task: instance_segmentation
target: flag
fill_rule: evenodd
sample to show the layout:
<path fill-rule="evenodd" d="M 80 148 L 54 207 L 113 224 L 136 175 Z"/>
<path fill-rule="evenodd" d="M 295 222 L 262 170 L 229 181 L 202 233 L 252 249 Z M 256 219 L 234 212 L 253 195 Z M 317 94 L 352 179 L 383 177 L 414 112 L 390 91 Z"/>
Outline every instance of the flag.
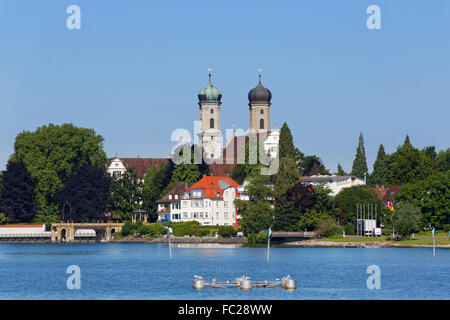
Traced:
<path fill-rule="evenodd" d="M 436 233 L 436 229 L 434 228 L 433 227 L 432 232 L 433 237 L 435 237 Z"/>
<path fill-rule="evenodd" d="M 272 232 L 270 226 L 267 230 L 267 237 L 269 238 L 271 236 Z"/>
<path fill-rule="evenodd" d="M 168 227 L 168 235 L 170 236 L 171 233 L 173 233 L 172 228 L 170 227 Z"/>

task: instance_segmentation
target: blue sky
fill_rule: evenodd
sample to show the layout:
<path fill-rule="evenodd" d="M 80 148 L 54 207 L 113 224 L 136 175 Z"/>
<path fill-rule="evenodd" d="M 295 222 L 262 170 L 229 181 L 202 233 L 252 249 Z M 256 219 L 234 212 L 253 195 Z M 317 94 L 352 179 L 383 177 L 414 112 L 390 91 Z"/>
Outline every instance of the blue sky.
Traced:
<path fill-rule="evenodd" d="M 328 168 L 335 172 L 338 161 L 350 172 L 360 132 L 363 132 L 370 172 L 380 143 L 391 153 L 403 142 L 407 133 L 416 147 L 435 145 L 438 150 L 449 147 L 450 127 L 450 0 L 419 1 L 400 0 L 394 1 L 309 1 L 204 0 L 118 1 L 52 0 L 42 1 L 0 0 L 0 169 L 4 166 L 13 149 L 14 137 L 23 130 L 33 130 L 45 124 L 70 122 L 78 126 L 93 128 L 105 138 L 104 147 L 109 157 L 117 152 L 124 157 L 167 157 L 174 144 L 169 138 L 175 128 L 193 129 L 193 121 L 199 118 L 197 93 L 207 82 L 208 67 L 213 68 L 213 82 L 222 92 L 222 132 L 234 124 L 241 128 L 248 129 L 248 91 L 256 85 L 258 68 L 263 68 L 263 83 L 273 94 L 271 119 L 279 128 L 285 120 L 291 129 L 295 144 L 306 154 L 315 154 L 321 157 Z M 375 3 L 381 7 L 381 30 L 368 30 L 366 26 L 366 7 Z M 81 30 L 67 30 L 66 25 L 66 8 L 73 3 L 81 7 Z"/>

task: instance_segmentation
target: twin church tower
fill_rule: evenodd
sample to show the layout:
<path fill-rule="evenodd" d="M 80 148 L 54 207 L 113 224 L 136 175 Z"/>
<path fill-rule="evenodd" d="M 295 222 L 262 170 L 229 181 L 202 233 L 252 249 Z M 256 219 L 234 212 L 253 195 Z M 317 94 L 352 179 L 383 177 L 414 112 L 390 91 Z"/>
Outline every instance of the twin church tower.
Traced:
<path fill-rule="evenodd" d="M 222 95 L 219 89 L 214 86 L 211 81 L 211 74 L 209 74 L 209 82 L 198 94 L 200 113 L 200 138 L 201 144 L 209 159 L 216 159 L 222 157 L 223 136 L 221 130 L 221 101 Z M 264 133 L 269 134 L 270 130 L 270 112 L 272 95 L 270 90 L 264 87 L 261 82 L 261 75 L 259 75 L 259 81 L 257 86 L 248 92 L 249 108 L 249 128 L 257 133 Z"/>

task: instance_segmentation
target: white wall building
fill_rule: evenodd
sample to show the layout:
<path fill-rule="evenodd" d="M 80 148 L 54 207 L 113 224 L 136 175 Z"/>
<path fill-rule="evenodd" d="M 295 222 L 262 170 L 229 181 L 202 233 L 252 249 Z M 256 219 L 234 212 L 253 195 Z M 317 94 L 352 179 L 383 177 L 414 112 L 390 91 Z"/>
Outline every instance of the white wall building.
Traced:
<path fill-rule="evenodd" d="M 238 195 L 237 191 L 238 185 L 235 181 L 228 177 L 218 176 L 205 176 L 199 181 L 187 189 L 179 201 L 174 200 L 175 194 L 169 199 L 170 193 L 158 201 L 159 220 L 162 221 L 161 217 L 174 222 L 197 221 L 202 225 L 208 225 L 231 226 L 235 225 L 237 221 L 236 209 L 234 202 Z M 171 214 L 166 216 L 162 214 L 165 211 Z M 167 207 L 168 200 L 173 200 Z"/>
<path fill-rule="evenodd" d="M 348 188 L 354 186 L 361 185 L 365 185 L 365 181 L 363 179 L 353 176 L 340 176 L 317 175 L 313 176 L 307 177 L 302 177 L 302 182 L 311 185 L 324 185 L 328 187 L 332 191 L 331 195 L 334 196 L 336 195 L 345 188 Z"/>

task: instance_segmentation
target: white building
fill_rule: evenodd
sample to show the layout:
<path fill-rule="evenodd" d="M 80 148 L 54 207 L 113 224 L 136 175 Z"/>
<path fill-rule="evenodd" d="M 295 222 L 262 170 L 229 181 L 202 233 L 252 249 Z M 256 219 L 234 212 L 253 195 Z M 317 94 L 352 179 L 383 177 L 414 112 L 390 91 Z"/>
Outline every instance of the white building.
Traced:
<path fill-rule="evenodd" d="M 128 168 L 132 168 L 140 180 L 143 181 L 147 170 L 151 169 L 153 166 L 158 167 L 162 164 L 166 165 L 170 162 L 168 158 L 142 158 L 138 155 L 137 158 L 119 158 L 118 154 L 116 153 L 115 157 L 108 159 L 107 172 L 115 179 L 119 178 L 126 170 Z"/>
<path fill-rule="evenodd" d="M 239 185 L 229 177 L 219 176 L 204 176 L 202 179 L 187 189 L 184 193 L 181 199 L 175 199 L 177 192 L 170 193 L 158 201 L 159 221 L 166 219 L 175 222 L 197 221 L 202 225 L 210 225 L 231 226 L 236 225 L 238 219 L 234 201 L 238 196 L 237 189 Z M 165 217 L 163 213 L 168 213 Z"/>
<path fill-rule="evenodd" d="M 311 185 L 324 185 L 328 187 L 332 191 L 331 195 L 334 196 L 338 194 L 342 189 L 360 185 L 365 185 L 365 181 L 363 179 L 353 176 L 337 176 L 331 175 L 333 176 L 323 175 L 314 175 L 316 176 L 304 177 L 301 178 L 304 183 Z"/>

